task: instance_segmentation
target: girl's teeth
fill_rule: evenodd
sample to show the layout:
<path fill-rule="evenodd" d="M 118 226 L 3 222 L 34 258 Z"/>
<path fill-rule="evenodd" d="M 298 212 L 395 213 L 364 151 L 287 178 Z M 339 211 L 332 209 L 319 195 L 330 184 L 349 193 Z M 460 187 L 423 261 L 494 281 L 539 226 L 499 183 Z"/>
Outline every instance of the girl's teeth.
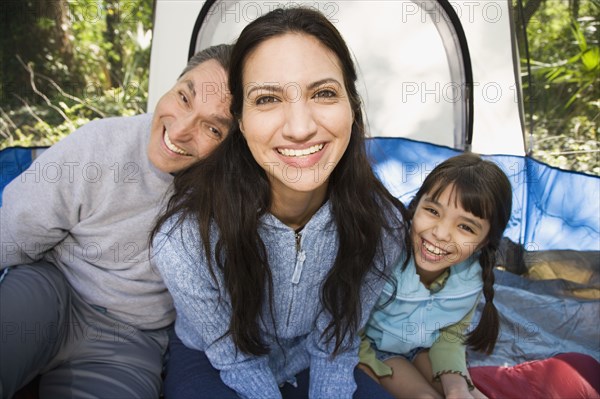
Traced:
<path fill-rule="evenodd" d="M 321 150 L 324 146 L 324 144 L 318 144 L 305 149 L 298 150 L 292 149 L 277 149 L 277 151 L 281 154 L 285 156 L 292 157 L 298 157 L 307 156 L 317 152 Z"/>
<path fill-rule="evenodd" d="M 179 154 L 184 155 L 191 155 L 186 152 L 175 145 L 171 142 L 167 133 L 167 130 L 165 129 L 164 137 L 164 141 L 167 147 L 172 151 Z"/>
<path fill-rule="evenodd" d="M 427 251 L 435 255 L 442 255 L 446 253 L 447 252 L 440 249 L 441 248 L 432 245 L 426 242 L 424 242 L 423 245 Z"/>

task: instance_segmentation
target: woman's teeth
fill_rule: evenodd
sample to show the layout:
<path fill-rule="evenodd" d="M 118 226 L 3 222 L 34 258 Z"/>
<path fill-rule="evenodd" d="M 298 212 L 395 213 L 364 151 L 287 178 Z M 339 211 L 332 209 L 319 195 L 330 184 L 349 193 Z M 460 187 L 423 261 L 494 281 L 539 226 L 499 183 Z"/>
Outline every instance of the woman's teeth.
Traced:
<path fill-rule="evenodd" d="M 172 151 L 176 153 L 182 155 L 188 156 L 192 155 L 188 153 L 182 149 L 173 144 L 170 140 L 166 129 L 165 128 L 164 137 L 164 141 L 167 147 L 168 148 Z"/>
<path fill-rule="evenodd" d="M 286 148 L 277 149 L 277 151 L 281 154 L 285 156 L 292 157 L 298 157 L 307 156 L 317 152 L 321 150 L 324 146 L 324 144 L 318 144 L 305 149 L 284 149 Z"/>

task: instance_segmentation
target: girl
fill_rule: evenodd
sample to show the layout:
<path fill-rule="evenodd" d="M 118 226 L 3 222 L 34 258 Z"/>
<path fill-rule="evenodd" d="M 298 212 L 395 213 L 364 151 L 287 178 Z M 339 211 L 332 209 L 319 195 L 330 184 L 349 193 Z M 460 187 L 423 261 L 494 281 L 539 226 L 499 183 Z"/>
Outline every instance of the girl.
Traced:
<path fill-rule="evenodd" d="M 388 283 L 365 329 L 366 337 L 361 348 L 361 364 L 369 367 L 363 369 L 375 375 L 379 382 L 397 398 L 432 397 L 461 398 L 484 397 L 472 384 L 467 372 L 462 332 L 469 323 L 481 293 L 485 296 L 485 304 L 479 324 L 466 338 L 466 343 L 476 349 L 489 353 L 493 350 L 499 329 L 498 315 L 493 303 L 495 253 L 511 214 L 512 192 L 507 176 L 495 164 L 470 153 L 466 153 L 447 160 L 435 168 L 427 177 L 409 206 L 409 212 L 412 217 L 407 247 L 411 247 L 410 258 L 396 266 L 393 275 L 396 285 Z"/>
<path fill-rule="evenodd" d="M 153 242 L 155 261 L 174 300 L 177 316 L 166 374 L 165 397 L 173 397 L 242 398 L 310 397 L 314 398 L 389 397 L 387 393 L 362 372 L 355 372 L 359 342 L 356 332 L 364 325 L 392 266 L 400 258 L 404 240 L 403 206 L 377 180 L 366 157 L 361 103 L 355 86 L 357 75 L 348 49 L 336 28 L 321 13 L 301 8 L 278 9 L 256 19 L 243 30 L 233 49 L 229 78 L 232 101 L 231 112 L 236 123 L 218 149 L 210 157 L 175 177 L 175 194 L 155 230 Z"/>

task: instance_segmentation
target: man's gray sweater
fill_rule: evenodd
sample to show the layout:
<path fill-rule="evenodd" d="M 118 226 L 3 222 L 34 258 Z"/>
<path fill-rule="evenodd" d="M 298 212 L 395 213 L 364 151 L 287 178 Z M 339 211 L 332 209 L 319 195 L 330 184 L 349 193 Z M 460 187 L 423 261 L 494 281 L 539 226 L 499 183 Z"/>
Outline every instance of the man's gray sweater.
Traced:
<path fill-rule="evenodd" d="M 147 150 L 152 116 L 147 114 L 133 117 L 111 118 L 90 122 L 47 150 L 24 172 L 5 188 L 0 209 L 0 269 L 43 259 L 55 264 L 64 274 L 71 285 L 88 304 L 106 309 L 108 315 L 141 329 L 154 329 L 163 327 L 173 322 L 175 315 L 171 298 L 159 274 L 151 264 L 148 245 L 149 233 L 163 205 L 173 177 L 156 169 L 148 159 Z"/>

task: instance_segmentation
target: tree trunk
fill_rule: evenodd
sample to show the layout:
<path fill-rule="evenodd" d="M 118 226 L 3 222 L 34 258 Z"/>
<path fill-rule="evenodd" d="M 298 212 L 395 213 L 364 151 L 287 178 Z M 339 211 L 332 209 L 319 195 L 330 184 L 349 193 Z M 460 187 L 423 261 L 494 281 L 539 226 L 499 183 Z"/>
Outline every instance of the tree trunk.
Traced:
<path fill-rule="evenodd" d="M 121 40 L 118 33 L 118 25 L 120 21 L 121 10 L 119 0 L 106 0 L 106 30 L 104 36 L 107 42 L 110 43 L 111 47 L 107 58 L 109 62 L 110 75 L 109 80 L 111 87 L 118 87 L 123 84 L 123 50 Z"/>
<path fill-rule="evenodd" d="M 530 20 L 540 7 L 546 0 L 528 0 L 525 5 L 524 7 L 523 14 L 525 26 L 527 26 Z"/>
<path fill-rule="evenodd" d="M 526 37 L 524 33 L 531 19 L 546 0 L 513 0 L 515 11 L 515 26 L 519 51 L 521 55 L 526 56 L 525 47 Z"/>
<path fill-rule="evenodd" d="M 574 20 L 577 20 L 579 16 L 580 2 L 580 0 L 571 0 L 571 3 L 570 1 L 572 15 Z"/>
<path fill-rule="evenodd" d="M 31 63 L 36 72 L 50 77 L 67 91 L 82 84 L 73 54 L 73 48 L 69 38 L 71 22 L 69 18 L 68 7 L 66 0 L 37 0 L 32 2 L 16 0 L 1 0 L 0 5 L 0 25 L 2 29 L 0 36 L 0 76 L 2 80 L 2 104 L 21 104 L 23 100 L 36 103 L 41 100 L 32 94 L 29 74 L 18 60 L 17 55 L 26 64 Z M 39 82 L 38 88 L 45 92 L 53 90 L 49 85 Z"/>

